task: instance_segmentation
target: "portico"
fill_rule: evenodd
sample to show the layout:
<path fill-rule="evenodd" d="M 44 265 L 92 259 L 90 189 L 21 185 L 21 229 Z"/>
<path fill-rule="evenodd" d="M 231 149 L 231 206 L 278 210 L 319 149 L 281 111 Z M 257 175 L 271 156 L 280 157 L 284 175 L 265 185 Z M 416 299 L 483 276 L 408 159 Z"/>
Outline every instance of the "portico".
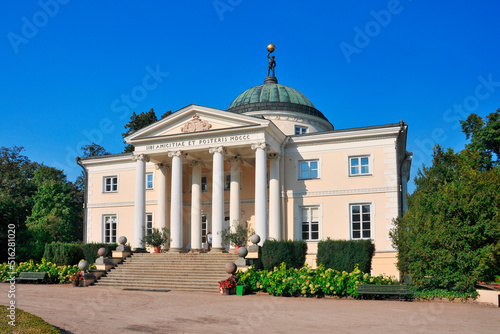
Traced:
<path fill-rule="evenodd" d="M 198 106 L 190 106 L 176 113 L 185 122 L 180 133 L 168 134 L 169 124 L 156 123 L 126 138 L 128 142 L 135 146 L 134 159 L 136 160 L 134 222 L 134 249 L 145 248 L 141 241 L 145 234 L 146 204 L 146 171 L 145 164 L 149 161 L 157 165 L 158 174 L 158 213 L 156 221 L 158 227 L 169 227 L 171 239 L 170 252 L 184 252 L 187 246 L 194 251 L 201 251 L 203 237 L 202 224 L 203 214 L 210 216 L 209 227 L 213 236 L 212 252 L 221 252 L 225 250 L 221 233 L 229 222 L 232 229 L 244 219 L 253 221 L 256 233 L 261 236 L 261 245 L 269 236 L 280 241 L 282 234 L 280 172 L 281 144 L 285 137 L 271 122 L 225 112 L 224 119 L 233 118 L 235 123 L 232 127 L 225 127 L 217 131 L 213 130 L 222 111 L 217 110 L 217 117 L 213 115 L 211 109 Z M 249 189 L 247 181 L 243 190 L 242 178 L 250 180 L 253 189 Z M 242 199 L 246 208 L 242 218 Z M 162 133 L 155 133 L 156 127 L 162 128 Z M 168 119 L 169 123 L 177 123 L 175 119 Z M 229 215 L 224 215 L 228 206 Z M 212 128 L 208 134 L 207 128 Z"/>

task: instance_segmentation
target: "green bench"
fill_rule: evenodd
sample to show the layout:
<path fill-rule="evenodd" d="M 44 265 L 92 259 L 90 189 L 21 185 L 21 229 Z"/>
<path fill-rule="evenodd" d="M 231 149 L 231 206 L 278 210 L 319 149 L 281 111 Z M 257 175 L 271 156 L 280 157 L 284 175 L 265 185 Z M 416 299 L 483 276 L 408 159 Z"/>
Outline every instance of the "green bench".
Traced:
<path fill-rule="evenodd" d="M 19 276 L 19 277 L 16 278 L 17 281 L 33 281 L 37 283 L 39 282 L 37 281 L 42 281 L 44 280 L 46 276 L 46 272 L 21 272 Z"/>
<path fill-rule="evenodd" d="M 406 299 L 410 294 L 407 285 L 402 284 L 398 285 L 385 285 L 363 284 L 358 284 L 357 292 L 363 299 L 363 295 L 371 294 L 376 295 L 398 295 L 400 301 L 403 295 Z"/>

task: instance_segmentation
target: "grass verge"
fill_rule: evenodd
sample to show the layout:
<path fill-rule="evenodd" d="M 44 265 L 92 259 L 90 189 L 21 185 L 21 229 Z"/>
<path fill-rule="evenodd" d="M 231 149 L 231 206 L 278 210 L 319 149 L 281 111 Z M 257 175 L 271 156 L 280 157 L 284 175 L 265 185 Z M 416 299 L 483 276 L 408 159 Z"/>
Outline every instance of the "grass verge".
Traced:
<path fill-rule="evenodd" d="M 11 321 L 9 317 L 10 311 L 7 306 L 0 305 L 0 319 L 2 319 L 0 322 L 0 333 L 18 334 L 33 333 L 54 334 L 58 334 L 61 332 L 56 329 L 41 318 L 35 315 L 33 315 L 18 308 L 16 308 L 15 313 L 15 326 L 11 326 L 8 322 Z"/>

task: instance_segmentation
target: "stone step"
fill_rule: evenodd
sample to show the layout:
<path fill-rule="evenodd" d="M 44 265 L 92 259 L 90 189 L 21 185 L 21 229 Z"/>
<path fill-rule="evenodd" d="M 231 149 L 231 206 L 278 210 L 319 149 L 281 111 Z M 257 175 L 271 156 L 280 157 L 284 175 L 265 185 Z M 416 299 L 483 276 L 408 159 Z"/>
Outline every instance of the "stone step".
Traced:
<path fill-rule="evenodd" d="M 96 282 L 96 286 L 106 287 L 111 286 L 126 289 L 165 290 L 194 291 L 218 292 L 218 281 L 225 279 L 229 276 L 224 269 L 225 265 L 229 262 L 237 261 L 238 257 L 235 253 L 201 254 L 186 254 L 164 253 L 159 254 L 145 253 L 136 253 L 128 257 L 116 267 L 112 269 L 108 272 Z"/>

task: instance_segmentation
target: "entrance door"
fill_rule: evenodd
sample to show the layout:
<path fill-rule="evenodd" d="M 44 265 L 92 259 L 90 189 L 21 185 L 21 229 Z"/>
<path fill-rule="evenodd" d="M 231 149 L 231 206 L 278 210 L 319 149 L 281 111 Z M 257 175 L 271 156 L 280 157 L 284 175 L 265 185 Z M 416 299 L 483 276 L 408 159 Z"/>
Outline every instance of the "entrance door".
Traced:
<path fill-rule="evenodd" d="M 206 249 L 208 248 L 206 243 L 207 241 L 207 234 L 209 229 L 209 225 L 208 218 L 207 214 L 203 214 L 202 217 L 202 225 L 201 229 L 202 239 L 202 246 L 205 250 Z"/>

